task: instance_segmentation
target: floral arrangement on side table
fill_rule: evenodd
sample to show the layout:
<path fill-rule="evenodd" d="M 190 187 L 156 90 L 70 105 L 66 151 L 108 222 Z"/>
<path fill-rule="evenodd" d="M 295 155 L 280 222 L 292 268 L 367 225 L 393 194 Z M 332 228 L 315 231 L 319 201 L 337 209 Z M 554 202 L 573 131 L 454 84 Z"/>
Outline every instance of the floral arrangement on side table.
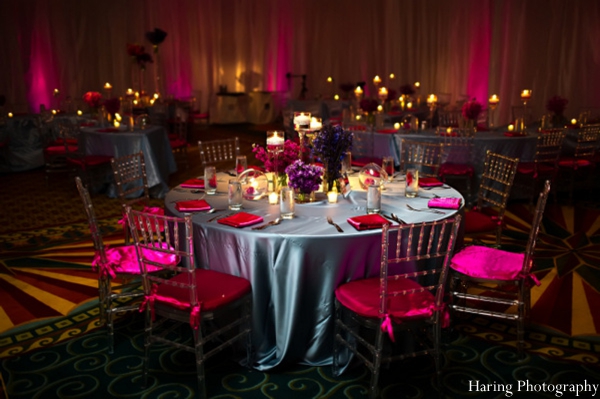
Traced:
<path fill-rule="evenodd" d="M 467 101 L 463 104 L 462 110 L 462 114 L 466 121 L 466 126 L 471 127 L 476 131 L 477 125 L 477 120 L 483 108 L 482 104 L 478 102 L 474 99 Z"/>
<path fill-rule="evenodd" d="M 347 152 L 351 150 L 352 146 L 353 132 L 344 130 L 341 126 L 332 126 L 328 125 L 318 132 L 313 140 L 313 154 L 318 157 L 324 166 L 324 179 L 325 183 L 324 187 L 326 191 L 332 190 L 337 181 L 342 176 L 341 171 L 342 160 Z"/>
<path fill-rule="evenodd" d="M 297 160 L 285 169 L 289 181 L 288 185 L 295 189 L 299 202 L 306 202 L 311 193 L 317 190 L 322 182 L 323 169 L 320 167 L 315 165 L 307 164 L 300 160 Z"/>
<path fill-rule="evenodd" d="M 276 156 L 274 153 L 259 145 L 253 144 L 252 152 L 254 153 L 255 158 L 264 163 L 265 171 L 270 172 L 277 173 L 278 185 L 283 186 L 287 184 L 287 175 L 284 173 L 286 168 L 299 158 L 299 154 L 300 148 L 298 144 L 290 140 L 286 140 L 284 143 L 282 152 Z"/>
<path fill-rule="evenodd" d="M 90 108 L 91 113 L 96 117 L 100 117 L 100 109 L 102 105 L 102 94 L 98 92 L 92 91 L 88 91 L 83 96 L 83 100 Z"/>

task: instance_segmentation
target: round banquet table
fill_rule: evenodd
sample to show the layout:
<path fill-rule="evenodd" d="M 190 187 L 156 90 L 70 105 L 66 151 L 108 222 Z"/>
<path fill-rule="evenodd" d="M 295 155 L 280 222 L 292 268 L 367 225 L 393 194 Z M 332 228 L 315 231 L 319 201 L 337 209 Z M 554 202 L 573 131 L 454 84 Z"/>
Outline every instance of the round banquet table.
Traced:
<path fill-rule="evenodd" d="M 334 290 L 338 285 L 353 280 L 378 275 L 381 252 L 381 229 L 359 231 L 347 222 L 347 218 L 366 214 L 366 192 L 358 187 L 357 177 L 349 178 L 354 191 L 345 199 L 340 195 L 336 204 L 330 204 L 318 196 L 316 202 L 296 205 L 294 218 L 262 230 L 253 230 L 249 227 L 235 228 L 210 219 L 234 213 L 227 209 L 227 181 L 233 177 L 220 173 L 218 177 L 218 190 L 216 195 L 206 195 L 178 187 L 170 190 L 165 199 L 165 214 L 183 216 L 175 209 L 176 201 L 203 198 L 214 208 L 225 210 L 209 214 L 198 212 L 193 214 L 195 255 L 197 266 L 244 277 L 251 282 L 253 290 L 253 341 L 256 352 L 256 369 L 267 370 L 282 364 L 298 363 L 319 366 L 331 364 L 333 349 L 334 311 Z M 427 203 L 434 193 L 442 197 L 462 197 L 457 191 L 449 187 L 419 191 L 419 197 L 410 199 L 404 196 L 405 182 L 401 179 L 388 184 L 382 194 L 382 209 L 386 214 L 394 213 L 408 224 L 442 219 L 456 214 L 459 210 L 444 210 L 444 215 L 407 210 L 406 203 L 418 208 L 427 208 Z M 266 197 L 256 201 L 244 201 L 242 211 L 262 216 L 265 223 L 279 217 L 279 205 L 269 205 Z M 343 229 L 343 233 L 338 232 L 335 227 L 327 223 L 328 215 Z"/>

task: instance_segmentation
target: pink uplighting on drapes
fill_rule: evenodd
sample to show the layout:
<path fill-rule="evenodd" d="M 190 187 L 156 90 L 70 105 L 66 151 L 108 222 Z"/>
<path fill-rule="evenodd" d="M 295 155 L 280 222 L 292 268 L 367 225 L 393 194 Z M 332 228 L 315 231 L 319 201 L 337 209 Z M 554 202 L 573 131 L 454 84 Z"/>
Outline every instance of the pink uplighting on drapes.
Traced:
<path fill-rule="evenodd" d="M 476 22 L 473 27 L 470 43 L 470 57 L 467 78 L 467 92 L 486 107 L 488 94 L 490 56 L 492 35 L 491 34 L 492 27 L 490 22 L 489 7 L 482 5 L 480 13 L 477 15 Z"/>
<path fill-rule="evenodd" d="M 29 104 L 31 110 L 38 111 L 41 104 L 50 110 L 55 104 L 53 102 L 53 90 L 58 87 L 54 65 L 54 59 L 50 42 L 49 27 L 47 22 L 42 19 L 38 19 L 37 23 L 31 35 L 29 66 L 29 70 L 26 78 L 28 81 L 28 91 L 27 96 Z"/>

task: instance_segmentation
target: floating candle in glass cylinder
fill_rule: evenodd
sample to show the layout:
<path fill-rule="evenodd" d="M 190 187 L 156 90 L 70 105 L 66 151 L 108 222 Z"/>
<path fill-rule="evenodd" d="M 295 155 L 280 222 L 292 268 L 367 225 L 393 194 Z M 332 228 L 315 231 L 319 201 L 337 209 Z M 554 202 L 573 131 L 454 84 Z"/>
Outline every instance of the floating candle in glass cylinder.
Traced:
<path fill-rule="evenodd" d="M 521 98 L 524 100 L 530 99 L 532 95 L 532 90 L 526 89 L 524 90 L 523 90 L 521 94 Z"/>
<path fill-rule="evenodd" d="M 268 200 L 270 205 L 277 205 L 279 201 L 279 197 L 277 193 L 278 192 L 271 192 L 269 195 Z"/>
<path fill-rule="evenodd" d="M 294 116 L 293 121 L 295 130 L 308 129 L 310 126 L 311 117 L 311 113 L 307 112 L 294 112 Z"/>
<path fill-rule="evenodd" d="M 322 128 L 322 119 L 320 118 L 312 117 L 311 120 L 309 129 L 314 131 L 323 129 Z"/>

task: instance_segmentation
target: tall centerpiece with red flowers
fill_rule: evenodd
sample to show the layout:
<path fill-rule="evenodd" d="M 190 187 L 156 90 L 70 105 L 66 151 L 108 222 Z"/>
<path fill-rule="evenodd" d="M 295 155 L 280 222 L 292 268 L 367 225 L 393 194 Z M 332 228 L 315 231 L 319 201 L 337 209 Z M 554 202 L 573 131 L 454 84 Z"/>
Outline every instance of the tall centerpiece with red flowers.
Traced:
<path fill-rule="evenodd" d="M 94 91 L 88 91 L 83 96 L 83 101 L 88 105 L 91 114 L 101 122 L 102 114 L 100 111 L 103 104 L 102 101 L 103 98 L 101 93 Z"/>
<path fill-rule="evenodd" d="M 365 98 L 360 101 L 359 105 L 366 118 L 367 124 L 371 126 L 375 125 L 375 113 L 379 104 L 378 101 L 372 98 Z"/>
<path fill-rule="evenodd" d="M 154 74 L 155 90 L 155 94 L 160 96 L 162 92 L 161 89 L 159 70 L 159 45 L 166 39 L 167 33 L 159 28 L 155 28 L 154 30 L 146 33 L 146 37 L 149 42 L 153 45 L 154 61 Z"/>
<path fill-rule="evenodd" d="M 551 118 L 553 127 L 560 127 L 566 125 L 566 119 L 564 116 L 564 112 L 568 103 L 568 99 L 555 95 L 549 99 L 546 105 L 546 109 L 552 114 Z"/>
<path fill-rule="evenodd" d="M 133 44 L 129 43 L 127 46 L 127 51 L 128 55 L 132 57 L 132 83 L 139 93 L 140 96 L 144 96 L 146 94 L 144 88 L 144 76 L 146 68 L 146 64 L 153 62 L 152 56 L 146 52 L 144 46 L 137 44 Z"/>
<path fill-rule="evenodd" d="M 474 99 L 467 101 L 463 104 L 462 111 L 462 115 L 466 122 L 464 127 L 476 129 L 477 124 L 477 120 L 483 108 L 481 103 L 478 102 Z"/>
<path fill-rule="evenodd" d="M 319 158 L 324 167 L 323 181 L 324 180 L 323 188 L 325 192 L 331 191 L 335 185 L 340 192 L 339 182 L 338 179 L 342 177 L 341 167 L 343 158 L 347 156 L 347 152 L 351 150 L 353 134 L 350 130 L 345 130 L 340 126 L 335 126 L 327 125 L 318 132 L 313 140 L 313 152 L 315 156 Z"/>

